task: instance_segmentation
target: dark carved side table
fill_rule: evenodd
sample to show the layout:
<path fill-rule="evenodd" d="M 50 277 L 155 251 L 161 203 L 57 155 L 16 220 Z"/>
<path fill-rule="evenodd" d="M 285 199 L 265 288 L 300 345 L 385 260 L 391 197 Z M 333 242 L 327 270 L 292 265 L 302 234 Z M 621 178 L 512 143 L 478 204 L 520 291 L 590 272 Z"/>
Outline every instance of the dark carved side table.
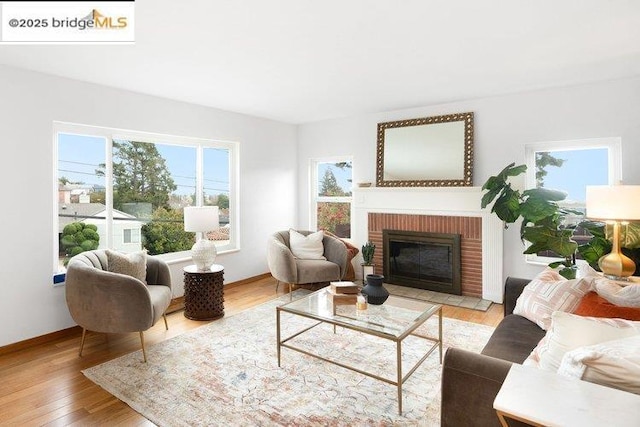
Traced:
<path fill-rule="evenodd" d="M 184 317 L 194 320 L 212 320 L 220 318 L 224 316 L 224 305 L 223 282 L 224 267 L 221 265 L 213 264 L 209 271 L 199 271 L 195 265 L 190 265 L 184 268 Z"/>

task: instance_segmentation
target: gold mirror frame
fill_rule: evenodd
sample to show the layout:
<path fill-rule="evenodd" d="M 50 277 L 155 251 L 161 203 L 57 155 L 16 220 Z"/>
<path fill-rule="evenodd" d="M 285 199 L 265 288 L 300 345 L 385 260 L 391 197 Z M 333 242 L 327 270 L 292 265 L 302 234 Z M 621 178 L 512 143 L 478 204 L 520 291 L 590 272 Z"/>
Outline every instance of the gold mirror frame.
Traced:
<path fill-rule="evenodd" d="M 388 122 L 378 124 L 377 147 L 376 180 L 376 185 L 380 187 L 440 187 L 463 186 L 472 186 L 473 156 L 474 116 L 473 112 L 462 113 Z M 420 126 L 434 124 L 438 124 L 459 121 L 464 122 L 464 143 L 463 164 L 458 165 L 463 171 L 463 179 L 449 179 L 449 177 L 444 177 L 441 179 L 413 179 L 393 180 L 385 179 L 385 133 L 387 129 L 401 127 Z M 430 149 L 429 145 L 434 141 L 424 141 L 425 144 L 424 149 Z M 432 155 L 437 156 L 438 152 L 438 148 L 434 146 Z M 411 153 L 407 153 L 407 158 L 411 158 Z"/>

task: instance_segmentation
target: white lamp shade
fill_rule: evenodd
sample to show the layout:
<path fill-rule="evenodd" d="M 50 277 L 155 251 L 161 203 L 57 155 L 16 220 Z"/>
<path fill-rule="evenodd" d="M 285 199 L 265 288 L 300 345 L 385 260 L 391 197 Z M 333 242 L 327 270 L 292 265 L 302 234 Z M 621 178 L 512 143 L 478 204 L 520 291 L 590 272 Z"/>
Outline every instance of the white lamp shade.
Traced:
<path fill-rule="evenodd" d="M 194 232 L 206 232 L 219 228 L 219 208 L 216 206 L 205 206 L 201 207 L 184 207 L 184 227 L 185 231 Z"/>
<path fill-rule="evenodd" d="M 586 217 L 592 219 L 623 221 L 628 220 L 640 220 L 640 185 L 616 185 L 612 186 L 586 186 Z"/>

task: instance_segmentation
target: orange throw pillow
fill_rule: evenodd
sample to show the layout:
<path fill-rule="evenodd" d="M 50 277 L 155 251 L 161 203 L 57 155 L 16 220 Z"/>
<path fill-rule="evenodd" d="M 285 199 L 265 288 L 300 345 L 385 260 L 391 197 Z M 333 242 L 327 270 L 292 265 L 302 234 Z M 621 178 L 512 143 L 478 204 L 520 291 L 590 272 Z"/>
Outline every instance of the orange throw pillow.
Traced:
<path fill-rule="evenodd" d="M 626 307 L 614 305 L 603 298 L 593 291 L 586 294 L 582 299 L 577 308 L 573 313 L 577 315 L 593 317 L 614 318 L 618 318 L 636 321 L 640 321 L 640 308 L 632 307 Z"/>

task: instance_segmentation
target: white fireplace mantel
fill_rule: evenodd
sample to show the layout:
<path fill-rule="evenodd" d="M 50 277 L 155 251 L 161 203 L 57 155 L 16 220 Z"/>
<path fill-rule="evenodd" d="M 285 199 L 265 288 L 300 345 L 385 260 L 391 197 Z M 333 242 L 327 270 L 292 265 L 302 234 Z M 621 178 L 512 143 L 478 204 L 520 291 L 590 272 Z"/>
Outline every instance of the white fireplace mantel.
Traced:
<path fill-rule="evenodd" d="M 503 303 L 503 222 L 488 210 L 481 208 L 482 191 L 480 187 L 395 188 L 377 187 L 369 188 L 355 188 L 353 192 L 354 218 L 353 222 L 352 237 L 355 242 L 365 242 L 368 238 L 368 213 L 379 213 L 482 217 L 482 298 L 499 303 Z"/>

